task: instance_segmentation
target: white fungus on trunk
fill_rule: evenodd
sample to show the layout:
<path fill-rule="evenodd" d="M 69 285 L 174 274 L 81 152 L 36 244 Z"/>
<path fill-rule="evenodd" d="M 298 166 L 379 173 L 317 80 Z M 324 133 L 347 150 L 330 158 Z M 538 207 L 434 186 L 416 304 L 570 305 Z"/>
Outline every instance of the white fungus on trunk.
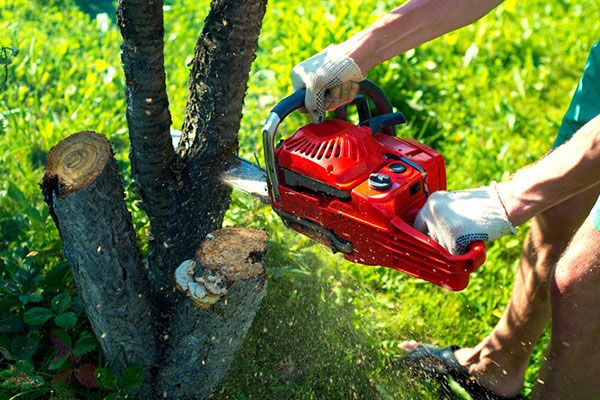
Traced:
<path fill-rule="evenodd" d="M 206 268 L 200 270 L 200 272 L 196 271 L 196 262 L 192 260 L 185 260 L 176 270 L 174 276 L 177 288 L 183 292 L 197 305 L 204 308 L 208 308 L 216 303 L 227 293 L 226 280 L 219 273 Z"/>

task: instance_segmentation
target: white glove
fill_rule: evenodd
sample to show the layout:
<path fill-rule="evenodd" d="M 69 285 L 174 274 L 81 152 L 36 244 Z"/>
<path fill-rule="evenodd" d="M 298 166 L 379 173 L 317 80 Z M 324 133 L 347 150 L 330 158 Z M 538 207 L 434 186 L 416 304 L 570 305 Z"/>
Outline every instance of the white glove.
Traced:
<path fill-rule="evenodd" d="M 295 91 L 306 87 L 305 106 L 314 123 L 321 123 L 324 119 L 325 110 L 335 108 L 340 105 L 353 100 L 358 90 L 358 83 L 365 79 L 360 68 L 353 59 L 349 58 L 333 44 L 315 55 L 295 66 L 292 71 L 292 83 Z"/>
<path fill-rule="evenodd" d="M 464 254 L 469 244 L 478 240 L 494 240 L 509 233 L 516 233 L 515 229 L 509 220 L 496 189 L 494 185 L 475 189 L 449 192 L 441 191 L 436 192 L 431 195 L 417 216 L 414 224 L 414 228 L 428 235 L 453 254 Z"/>

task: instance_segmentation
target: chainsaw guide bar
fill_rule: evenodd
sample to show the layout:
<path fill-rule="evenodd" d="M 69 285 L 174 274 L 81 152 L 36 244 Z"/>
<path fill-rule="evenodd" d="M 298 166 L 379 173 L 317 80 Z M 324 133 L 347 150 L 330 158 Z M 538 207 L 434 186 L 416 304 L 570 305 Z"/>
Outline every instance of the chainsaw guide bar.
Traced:
<path fill-rule="evenodd" d="M 252 163 L 242 158 L 238 157 L 235 164 L 228 170 L 224 172 L 221 176 L 222 181 L 226 184 L 231 187 L 252 195 L 260 199 L 262 203 L 269 204 L 269 198 L 266 177 L 266 173 L 263 169 Z"/>

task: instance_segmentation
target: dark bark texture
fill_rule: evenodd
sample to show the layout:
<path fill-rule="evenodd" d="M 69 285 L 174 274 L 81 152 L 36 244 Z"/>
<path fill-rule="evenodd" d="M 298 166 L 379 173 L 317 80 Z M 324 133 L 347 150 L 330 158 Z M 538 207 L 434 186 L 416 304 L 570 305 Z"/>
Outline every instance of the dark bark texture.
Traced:
<path fill-rule="evenodd" d="M 225 301 L 220 302 L 211 309 L 198 308 L 193 302 L 185 301 L 180 303 L 175 320 L 178 329 L 171 339 L 172 347 L 161 369 L 159 380 L 160 393 L 166 393 L 168 399 L 203 399 L 212 393 L 227 371 L 242 343 L 265 294 L 264 276 L 252 279 L 236 282 L 229 288 Z M 195 350 L 190 353 L 190 347 Z"/>
<path fill-rule="evenodd" d="M 112 368 L 120 372 L 129 364 L 142 364 L 149 371 L 154 368 L 158 360 L 154 324 L 154 317 L 147 293 L 147 283 L 132 227 L 131 217 L 125 205 L 123 187 L 117 172 L 117 166 L 105 137 L 89 132 L 84 132 L 68 138 L 50 152 L 47 163 L 57 166 L 54 170 L 47 169 L 41 185 L 48 205 L 52 211 L 63 242 L 63 253 L 70 262 L 74 280 L 84 308 L 103 351 Z M 82 154 L 89 157 L 93 149 L 88 145 L 80 145 L 83 138 L 106 142 L 100 149 L 108 152 L 104 165 L 93 165 L 84 172 L 90 175 L 97 174 L 96 179 L 79 187 L 70 187 L 67 193 L 63 183 L 69 179 L 62 166 L 76 165 Z M 85 148 L 71 150 L 79 145 Z M 80 171 L 74 168 L 75 175 Z M 53 158 L 59 161 L 50 162 Z M 63 145 L 69 140 L 68 146 Z"/>
<path fill-rule="evenodd" d="M 263 232 L 245 228 L 229 228 L 214 233 L 211 240 L 222 241 L 217 251 L 221 253 L 223 249 L 235 253 L 235 257 L 230 257 L 221 264 L 221 270 L 208 269 L 206 259 L 195 257 L 195 276 L 202 276 L 203 272 L 223 280 L 227 292 L 212 306 L 204 307 L 189 299 L 179 301 L 172 320 L 172 328 L 167 355 L 161 367 L 158 385 L 160 394 L 169 399 L 204 399 L 213 391 L 224 376 L 242 343 L 266 292 L 266 280 L 262 263 L 267 250 L 267 237 Z M 234 267 L 245 275 L 228 274 L 222 270 Z M 252 266 L 260 266 L 259 271 L 250 271 Z"/>
<path fill-rule="evenodd" d="M 165 81 L 164 58 L 164 47 L 163 6 L 162 1 L 134 0 L 119 0 L 117 12 L 118 22 L 123 38 L 122 51 L 121 55 L 126 81 L 127 121 L 131 146 L 130 151 L 131 168 L 138 185 L 138 190 L 143 202 L 143 207 L 150 221 L 149 256 L 150 282 L 156 294 L 168 278 L 161 264 L 169 248 L 176 211 L 173 201 L 177 187 L 175 170 L 176 158 L 170 134 L 171 119 Z"/>
<path fill-rule="evenodd" d="M 231 0 L 213 0 L 200 37 L 197 43 L 190 76 L 189 89 L 183 133 L 178 152 L 181 158 L 180 167 L 182 216 L 180 236 L 186 238 L 186 247 L 180 247 L 176 253 L 176 261 L 192 258 L 195 250 L 206 234 L 220 227 L 223 216 L 228 207 L 231 190 L 222 184 L 219 176 L 236 158 L 238 147 L 237 134 L 239 130 L 243 104 L 250 70 L 258 45 L 258 37 L 267 4 L 266 0 L 235 1 Z M 185 223 L 191 214 L 196 221 L 203 221 L 199 224 Z"/>
<path fill-rule="evenodd" d="M 148 382 L 137 395 L 142 398 L 204 399 L 213 391 L 229 367 L 264 297 L 266 284 L 262 262 L 266 247 L 266 235 L 260 241 L 248 239 L 253 233 L 223 230 L 238 239 L 212 252 L 212 261 L 194 254 L 202 240 L 221 226 L 231 191 L 221 183 L 220 175 L 235 159 L 238 148 L 237 138 L 250 68 L 254 59 L 267 0 L 212 0 L 210 11 L 195 49 L 182 139 L 177 155 L 172 147 L 163 55 L 163 6 L 161 0 L 118 0 L 118 23 L 123 37 L 122 60 L 126 78 L 127 120 L 131 144 L 130 157 L 133 174 L 150 222 L 148 265 L 144 268 L 136 242 L 131 219 L 124 202 L 124 194 L 110 146 L 104 137 L 76 134 L 57 144 L 61 152 L 82 139 L 85 146 L 77 150 L 76 162 L 66 162 L 61 170 L 62 155 L 53 160 L 50 152 L 42 189 L 62 238 L 65 255 L 72 265 L 74 279 L 87 315 L 109 363 L 118 371 L 133 362 L 146 367 Z M 198 267 L 183 295 L 176 291 L 173 275 L 181 260 L 194 260 Z M 214 288 L 215 281 L 223 285 L 217 297 L 208 294 L 204 300 L 199 284 Z M 60 174 L 82 161 L 88 169 L 67 176 Z M 103 157 L 89 157 L 92 152 L 87 144 L 107 152 Z M 241 265 L 237 272 L 231 274 L 231 265 Z M 249 249 L 244 257 L 239 257 L 245 245 Z M 262 248 L 251 250 L 258 243 L 262 243 Z M 223 260 L 223 269 L 214 261 Z"/>

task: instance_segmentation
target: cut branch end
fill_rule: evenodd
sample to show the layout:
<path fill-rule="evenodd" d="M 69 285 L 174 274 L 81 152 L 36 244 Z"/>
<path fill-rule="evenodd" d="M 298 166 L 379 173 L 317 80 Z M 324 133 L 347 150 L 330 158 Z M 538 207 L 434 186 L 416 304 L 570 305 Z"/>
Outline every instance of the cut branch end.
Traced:
<path fill-rule="evenodd" d="M 245 280 L 256 277 L 264 273 L 264 268 L 262 262 L 267 249 L 268 238 L 265 232 L 257 229 L 235 227 L 237 228 L 225 228 L 214 232 L 208 235 L 206 239 L 202 242 L 196 254 L 203 267 L 218 272 L 230 281 Z"/>
<path fill-rule="evenodd" d="M 263 231 L 246 228 L 225 228 L 209 234 L 200 246 L 196 254 L 198 262 L 191 260 L 184 260 L 176 270 L 174 276 L 176 287 L 183 292 L 199 307 L 208 308 L 215 304 L 226 295 L 229 288 L 237 281 L 257 278 L 261 278 L 264 274 L 263 260 L 267 249 L 267 236 Z"/>
<path fill-rule="evenodd" d="M 46 168 L 42 183 L 42 189 L 51 188 L 58 196 L 63 197 L 80 191 L 86 188 L 95 181 L 104 169 L 108 159 L 112 154 L 109 142 L 103 135 L 90 131 L 82 131 L 67 137 L 52 148 L 47 158 Z"/>

